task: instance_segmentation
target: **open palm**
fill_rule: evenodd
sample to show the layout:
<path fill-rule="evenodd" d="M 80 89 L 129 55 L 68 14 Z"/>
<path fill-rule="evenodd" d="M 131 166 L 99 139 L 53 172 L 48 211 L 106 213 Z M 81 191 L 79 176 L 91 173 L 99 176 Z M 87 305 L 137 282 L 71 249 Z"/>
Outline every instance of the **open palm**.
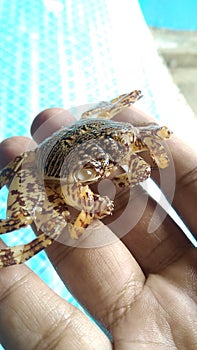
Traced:
<path fill-rule="evenodd" d="M 153 234 L 147 233 L 147 228 L 157 204 L 140 189 L 134 189 L 131 199 L 138 209 L 146 200 L 147 204 L 140 220 L 123 238 L 105 246 L 96 248 L 72 248 L 55 241 L 47 250 L 48 255 L 63 281 L 77 299 L 102 326 L 109 330 L 111 338 L 106 336 L 87 316 L 58 296 L 43 283 L 40 278 L 24 265 L 5 268 L 0 271 L 0 340 L 6 349 L 36 349 L 81 350 L 96 349 L 100 350 L 161 349 L 197 349 L 196 268 L 196 252 L 178 226 L 177 226 L 168 215 Z M 168 142 L 173 159 L 176 173 L 176 185 L 173 205 L 193 233 L 197 235 L 197 222 L 195 211 L 197 204 L 197 156 L 190 149 L 174 136 Z M 32 125 L 32 134 L 35 141 L 40 142 L 63 125 L 67 125 L 74 120 L 66 111 L 59 109 L 49 109 L 37 116 Z M 29 143 L 29 139 L 22 137 L 13 137 L 2 142 L 0 146 L 1 158 L 1 167 L 18 154 L 24 151 Z M 146 123 L 151 119 L 132 108 L 115 117 L 133 124 Z M 125 191 L 119 198 L 114 218 L 117 218 L 129 196 Z M 97 224 L 97 234 L 104 235 L 112 234 L 108 226 L 101 222 Z M 153 173 L 154 180 L 159 183 L 159 175 L 157 169 Z M 122 224 L 127 226 L 131 219 L 129 215 Z M 47 124 L 47 128 L 41 127 Z M 162 209 L 158 212 L 162 215 Z"/>

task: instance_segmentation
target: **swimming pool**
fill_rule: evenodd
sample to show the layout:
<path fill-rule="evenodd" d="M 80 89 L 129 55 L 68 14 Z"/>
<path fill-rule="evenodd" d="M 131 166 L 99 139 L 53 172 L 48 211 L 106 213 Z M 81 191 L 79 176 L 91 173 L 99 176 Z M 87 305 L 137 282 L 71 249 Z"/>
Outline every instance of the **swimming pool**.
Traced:
<path fill-rule="evenodd" d="M 159 0 L 161 1 L 153 0 L 139 0 L 140 5 L 147 23 L 147 24 L 151 26 L 175 30 L 197 30 L 197 2 L 193 0 L 182 0 L 184 1 L 176 0 L 171 1 L 169 0 Z"/>

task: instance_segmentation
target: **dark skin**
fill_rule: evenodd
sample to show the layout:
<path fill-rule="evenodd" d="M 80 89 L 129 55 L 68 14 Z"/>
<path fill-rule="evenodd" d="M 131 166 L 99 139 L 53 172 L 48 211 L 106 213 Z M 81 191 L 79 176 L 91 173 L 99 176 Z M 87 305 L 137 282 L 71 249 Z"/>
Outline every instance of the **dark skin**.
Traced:
<path fill-rule="evenodd" d="M 197 319 L 196 298 L 196 274 L 197 258 L 196 251 L 176 224 L 167 216 L 153 235 L 147 234 L 147 228 L 155 208 L 155 202 L 149 198 L 143 215 L 135 227 L 120 240 L 104 247 L 87 249 L 67 247 L 57 241 L 46 250 L 49 258 L 68 288 L 87 310 L 109 330 L 113 338 L 112 344 L 106 335 L 83 314 L 48 288 L 33 271 L 24 265 L 10 267 L 1 269 L 0 274 L 0 341 L 6 349 L 34 350 L 33 349 L 83 350 L 93 349 L 104 350 L 113 349 L 117 350 L 144 349 L 150 350 L 177 349 L 197 349 L 196 323 Z M 168 143 L 174 162 L 176 174 L 176 187 L 173 205 L 193 233 L 197 237 L 197 220 L 193 210 L 197 207 L 197 155 L 173 135 Z M 49 109 L 39 114 L 35 119 L 31 129 L 34 141 L 38 143 L 62 126 L 72 122 L 73 118 L 68 112 L 60 109 Z M 2 167 L 17 155 L 23 152 L 29 144 L 29 139 L 24 137 L 13 137 L 2 142 L 0 148 Z M 135 109 L 130 108 L 114 118 L 129 121 L 133 124 L 146 123 L 152 120 Z M 119 197 L 119 204 L 114 214 L 117 218 L 127 198 L 127 191 Z M 146 194 L 142 191 L 135 190 L 134 200 L 137 205 L 144 201 Z M 110 233 L 108 226 L 101 222 L 97 228 L 101 235 Z M 159 183 L 159 170 L 153 170 L 153 178 Z"/>

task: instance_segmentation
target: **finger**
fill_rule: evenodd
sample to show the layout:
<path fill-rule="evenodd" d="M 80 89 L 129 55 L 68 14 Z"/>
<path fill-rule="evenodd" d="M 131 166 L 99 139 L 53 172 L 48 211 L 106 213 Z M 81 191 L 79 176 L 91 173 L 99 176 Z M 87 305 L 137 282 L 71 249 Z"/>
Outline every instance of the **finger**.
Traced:
<path fill-rule="evenodd" d="M 56 242 L 48 250 L 48 254 L 61 278 L 65 283 L 67 287 L 71 292 L 90 313 L 95 318 L 101 322 L 106 328 L 111 329 L 111 326 L 116 319 L 119 319 L 129 305 L 133 303 L 142 290 L 144 285 L 145 279 L 143 272 L 124 244 L 120 240 L 104 247 L 94 248 L 69 248 Z M 108 228 L 101 223 L 97 230 L 97 234 L 107 235 Z"/>
<path fill-rule="evenodd" d="M 2 168 L 5 166 L 18 155 L 24 152 L 29 146 L 31 144 L 32 147 L 36 145 L 36 144 L 32 142 L 32 140 L 26 137 L 20 136 L 16 136 L 14 137 L 13 137 L 6 139 L 0 143 L 0 155 L 1 153 L 0 162 L 0 168 Z"/>
<path fill-rule="evenodd" d="M 151 198 L 148 195 L 140 186 L 130 191 L 130 198 L 128 202 L 125 194 L 121 196 L 121 204 L 127 206 L 122 213 L 119 209 L 116 213 L 117 219 L 114 218 L 114 221 L 109 226 L 115 234 L 122 232 L 122 237 L 121 239 L 138 262 L 146 276 L 147 274 L 160 271 L 175 261 L 187 251 L 190 246 L 190 244 L 187 238 L 177 225 L 157 203 Z M 151 222 L 156 227 L 152 233 L 149 233 L 149 226 Z"/>
<path fill-rule="evenodd" d="M 61 350 L 70 349 L 72 350 L 81 349 L 85 350 L 94 348 L 97 349 L 112 349 L 109 339 L 104 334 L 100 329 L 96 326 L 80 311 L 70 304 L 59 297 L 37 276 L 24 265 L 19 267 L 17 266 L 7 268 L 0 270 L 0 343 L 7 349 L 25 349 L 53 349 L 57 348 Z"/>
<path fill-rule="evenodd" d="M 171 251 L 172 244 L 165 243 L 165 238 L 160 248 L 158 239 L 154 241 L 155 249 L 153 249 L 153 240 L 148 237 L 143 233 L 142 237 L 139 229 L 138 232 L 134 232 L 134 241 L 135 247 L 132 248 L 132 241 L 129 237 L 133 234 L 128 235 L 128 246 L 133 249 L 133 255 L 120 240 L 104 247 L 88 249 L 67 247 L 54 242 L 52 246 L 48 248 L 48 254 L 61 278 L 72 293 L 88 311 L 108 329 L 113 331 L 113 325 L 121 319 L 127 310 L 129 310 L 138 298 L 142 291 L 145 283 L 145 278 L 141 269 L 137 261 L 144 267 L 144 270 L 151 269 L 149 271 L 160 270 L 180 257 L 180 249 L 177 249 L 175 238 L 173 252 L 175 256 L 164 254 L 169 247 Z M 100 227 L 97 228 L 97 235 L 107 235 L 108 228 L 100 223 Z M 150 255 L 146 254 L 143 260 L 143 248 L 149 245 Z M 167 236 L 164 227 L 163 237 Z M 169 235 L 175 233 L 170 230 Z M 140 243 L 143 245 L 141 250 Z M 145 238 L 145 245 L 143 239 L 143 238 Z"/>
<path fill-rule="evenodd" d="M 181 140 L 173 134 L 166 144 L 171 154 L 176 176 L 175 180 L 176 184 L 174 196 L 172 203 L 172 205 L 181 217 L 185 223 L 190 229 L 193 234 L 197 236 L 197 222 L 196 218 L 194 214 L 194 210 L 197 206 L 197 156 L 196 152 Z M 152 118 L 148 116 L 134 108 L 131 108 L 124 111 L 120 114 L 115 117 L 115 119 L 119 119 L 130 122 L 134 125 L 138 126 L 146 124 L 151 122 L 155 122 Z M 166 176 L 165 179 L 166 182 L 164 190 L 165 195 L 169 198 L 169 194 L 168 189 L 172 187 L 172 176 Z M 153 178 L 159 185 L 160 181 L 160 176 L 159 172 L 152 170 L 152 176 Z"/>
<path fill-rule="evenodd" d="M 40 143 L 46 138 L 50 136 L 54 132 L 55 132 L 63 127 L 68 125 L 77 120 L 71 115 L 69 111 L 64 110 L 60 108 L 52 108 L 42 111 L 44 112 L 39 113 L 32 123 L 31 130 L 32 137 L 34 138 L 34 142 L 29 138 L 21 136 L 14 136 L 6 139 L 0 143 L 0 155 L 1 153 L 0 162 L 0 168 L 2 168 L 6 165 L 18 155 L 31 148 L 36 147 L 36 143 Z"/>
<path fill-rule="evenodd" d="M 40 143 L 48 137 L 53 133 L 68 125 L 72 123 L 76 120 L 72 114 L 68 111 L 60 108 L 51 108 L 45 110 L 38 114 L 36 118 L 34 120 L 31 127 L 31 134 L 34 140 L 38 143 Z"/>
<path fill-rule="evenodd" d="M 197 221 L 194 214 L 194 208 L 197 208 L 197 154 L 187 145 L 177 138 L 173 138 L 170 143 L 169 146 L 174 160 L 174 164 L 176 172 L 176 186 L 173 203 L 172 204 L 186 224 L 190 229 L 193 234 L 197 237 Z"/>
<path fill-rule="evenodd" d="M 114 342 L 117 348 L 128 349 L 128 343 L 131 349 L 147 349 L 182 348 L 191 349 L 195 348 L 196 340 L 196 325 L 194 321 L 196 318 L 196 286 L 195 282 L 196 272 L 196 254 L 193 249 L 187 257 L 185 256 L 178 262 L 173 264 L 162 272 L 161 275 L 151 274 L 148 278 L 142 292 L 130 309 L 121 320 L 118 324 L 114 323 Z"/>

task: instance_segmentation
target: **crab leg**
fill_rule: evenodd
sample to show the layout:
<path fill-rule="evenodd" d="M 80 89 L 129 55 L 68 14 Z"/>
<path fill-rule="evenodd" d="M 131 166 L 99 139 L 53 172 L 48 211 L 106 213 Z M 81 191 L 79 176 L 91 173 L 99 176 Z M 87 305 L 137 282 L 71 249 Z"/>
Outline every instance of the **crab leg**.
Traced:
<path fill-rule="evenodd" d="M 17 172 L 18 170 L 21 166 L 24 160 L 23 154 L 22 154 L 18 156 L 5 167 L 1 170 L 0 175 L 0 188 L 1 188 L 5 185 L 9 183 L 13 178 Z"/>
<path fill-rule="evenodd" d="M 12 180 L 15 175 L 22 165 L 26 160 L 26 159 L 28 155 L 28 162 L 32 162 L 34 160 L 35 156 L 34 152 L 32 151 L 33 152 L 23 153 L 18 156 L 0 171 L 0 188 L 1 188 L 5 185 L 9 184 Z"/>
<path fill-rule="evenodd" d="M 12 231 L 17 230 L 20 228 L 25 227 L 31 224 L 33 220 L 31 216 L 21 216 L 24 214 L 18 214 L 18 216 L 13 218 L 0 219 L 0 234 L 4 234 Z"/>
<path fill-rule="evenodd" d="M 142 97 L 141 91 L 139 90 L 135 90 L 130 93 L 127 94 L 123 94 L 114 99 L 113 99 L 109 102 L 102 102 L 82 114 L 82 119 L 85 119 L 96 115 L 98 117 L 96 118 L 101 118 L 112 119 L 113 116 L 120 112 L 124 109 L 127 108 L 137 101 L 138 99 Z"/>
<path fill-rule="evenodd" d="M 160 142 L 160 140 L 165 140 L 169 138 L 171 134 L 171 132 L 167 127 L 163 126 L 161 127 L 153 124 L 149 124 L 146 128 L 138 127 L 139 132 L 139 136 L 135 142 L 133 149 L 134 152 L 140 152 L 138 151 L 148 150 L 152 158 L 155 162 L 159 168 L 165 168 L 169 165 L 169 160 L 166 149 Z"/>
<path fill-rule="evenodd" d="M 7 266 L 16 264 L 20 264 L 29 259 L 33 256 L 53 243 L 53 241 L 59 237 L 67 224 L 65 217 L 68 212 L 63 212 L 61 215 L 60 212 L 61 208 L 59 206 L 59 211 L 54 209 L 46 196 L 43 206 L 45 208 L 44 212 L 37 214 L 37 218 L 35 220 L 35 224 L 38 229 L 38 237 L 29 243 L 22 245 L 15 246 L 6 248 L 0 250 L 0 268 Z M 50 194 L 53 192 L 50 188 Z M 60 198 L 59 201 L 60 204 Z"/>
<path fill-rule="evenodd" d="M 15 246 L 3 249 L 0 250 L 0 268 L 16 264 L 20 264 L 32 257 L 34 255 L 48 246 L 53 242 L 53 239 L 49 238 L 46 234 L 41 235 L 31 242 L 27 244 Z"/>
<path fill-rule="evenodd" d="M 3 234 L 15 230 L 19 229 L 21 227 L 25 227 L 32 223 L 33 220 L 32 213 L 35 207 L 35 205 L 40 199 L 41 194 L 41 190 L 40 185 L 36 184 L 32 185 L 29 182 L 33 180 L 34 173 L 32 166 L 32 162 L 35 156 L 33 152 L 24 153 L 18 156 L 3 169 L 0 174 L 0 184 L 2 188 L 5 184 L 10 184 L 8 199 L 7 214 L 7 219 L 0 219 L 0 233 Z M 28 183 L 24 180 L 28 179 Z M 29 185 L 29 191 L 27 190 Z M 28 212 L 26 208 L 26 207 L 28 207 Z"/>
<path fill-rule="evenodd" d="M 20 264 L 26 261 L 39 252 L 47 247 L 52 244 L 54 240 L 58 238 L 62 231 L 62 227 L 58 226 L 56 221 L 54 219 L 53 226 L 53 231 L 55 232 L 52 232 L 52 226 L 51 228 L 52 223 L 50 223 L 50 237 L 49 235 L 44 233 L 40 235 L 35 239 L 29 243 L 22 245 L 15 246 L 6 248 L 0 250 L 0 268 L 12 265 L 19 264 Z"/>
<path fill-rule="evenodd" d="M 150 137 L 146 137 L 143 142 L 146 144 L 147 148 L 149 151 L 152 159 L 154 160 L 158 167 L 162 169 L 167 167 L 169 164 L 169 159 L 166 150 L 162 144 L 161 146 L 161 144 Z"/>
<path fill-rule="evenodd" d="M 16 230 L 21 227 L 25 227 L 32 223 L 36 209 L 38 205 L 40 206 L 43 201 L 44 197 L 43 187 L 39 180 L 35 181 L 36 174 L 34 169 L 28 169 L 22 168 L 16 173 L 13 180 L 10 185 L 9 190 L 7 209 L 7 219 L 0 219 L 0 232 L 1 234 Z"/>
<path fill-rule="evenodd" d="M 129 156 L 127 156 L 127 161 L 126 165 L 125 163 L 123 164 L 128 166 L 128 172 L 126 173 L 121 174 L 112 179 L 113 183 L 117 186 L 122 187 L 120 188 L 127 187 L 132 187 L 139 184 L 139 183 L 145 181 L 149 176 L 150 178 L 151 170 L 150 165 L 145 162 L 143 158 L 136 154 L 132 154 Z"/>
<path fill-rule="evenodd" d="M 81 211 L 73 224 L 69 223 L 68 227 L 69 229 L 71 238 L 78 239 L 82 235 L 84 231 L 90 224 L 94 218 L 101 218 L 106 215 L 110 215 L 113 210 L 113 204 L 111 200 L 106 196 L 106 197 L 95 194 L 92 192 L 88 185 L 82 185 L 78 183 L 72 185 L 68 184 L 63 186 L 63 195 L 64 193 L 66 203 L 77 209 L 81 210 Z"/>

